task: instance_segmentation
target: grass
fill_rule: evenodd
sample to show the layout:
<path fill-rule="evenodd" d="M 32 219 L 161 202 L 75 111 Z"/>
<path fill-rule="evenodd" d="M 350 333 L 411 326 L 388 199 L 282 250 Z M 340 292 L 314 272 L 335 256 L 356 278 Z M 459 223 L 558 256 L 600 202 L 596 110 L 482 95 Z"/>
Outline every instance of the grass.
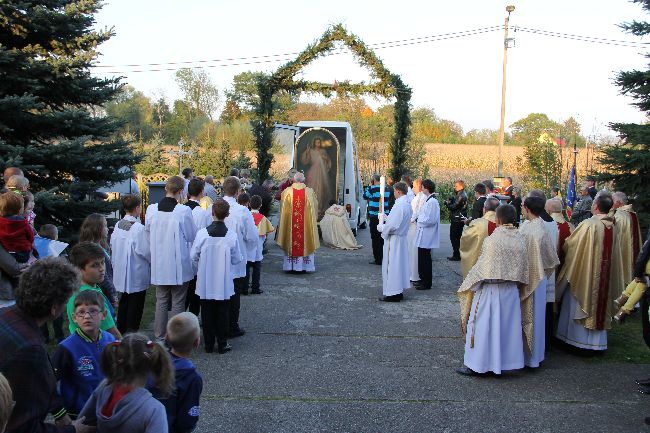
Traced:
<path fill-rule="evenodd" d="M 602 356 L 588 358 L 589 362 L 602 363 L 621 363 L 644 364 L 650 364 L 650 350 L 643 340 L 642 331 L 641 314 L 638 312 L 627 319 L 623 325 L 619 325 L 614 322 L 611 329 L 608 333 L 608 348 Z"/>

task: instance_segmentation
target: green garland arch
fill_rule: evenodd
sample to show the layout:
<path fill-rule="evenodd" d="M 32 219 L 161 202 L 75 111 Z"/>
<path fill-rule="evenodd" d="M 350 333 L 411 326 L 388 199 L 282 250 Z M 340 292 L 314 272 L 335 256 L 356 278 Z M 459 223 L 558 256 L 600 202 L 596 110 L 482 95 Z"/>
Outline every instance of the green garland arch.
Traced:
<path fill-rule="evenodd" d="M 411 89 L 405 85 L 399 75 L 391 73 L 377 56 L 355 35 L 348 32 L 342 24 L 336 24 L 329 28 L 320 39 L 311 44 L 293 60 L 280 67 L 274 74 L 261 76 L 257 82 L 259 98 L 254 111 L 255 115 L 251 122 L 255 138 L 258 169 L 258 177 L 260 182 L 268 178 L 273 156 L 270 152 L 274 127 L 274 106 L 273 97 L 279 91 L 284 90 L 294 94 L 302 92 L 321 94 L 329 98 L 333 93 L 359 96 L 370 94 L 378 95 L 387 98 L 395 97 L 394 111 L 395 129 L 390 148 L 392 166 L 390 175 L 397 180 L 405 173 L 408 149 L 408 142 L 410 131 L 410 107 Z M 344 43 L 352 52 L 360 65 L 369 69 L 374 83 L 364 83 L 337 82 L 332 84 L 293 79 L 303 68 L 320 56 L 326 55 L 335 49 L 336 41 Z"/>

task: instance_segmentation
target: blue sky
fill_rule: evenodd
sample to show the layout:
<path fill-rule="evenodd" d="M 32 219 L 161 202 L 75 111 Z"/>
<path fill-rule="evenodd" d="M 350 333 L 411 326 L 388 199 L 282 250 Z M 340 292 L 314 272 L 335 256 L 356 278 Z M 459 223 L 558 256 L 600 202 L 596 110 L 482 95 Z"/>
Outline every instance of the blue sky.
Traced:
<path fill-rule="evenodd" d="M 165 95 L 169 100 L 180 96 L 171 71 L 129 72 L 154 66 L 128 67 L 122 65 L 223 59 L 298 52 L 321 35 L 329 24 L 340 22 L 368 44 L 429 36 L 502 25 L 507 2 L 488 0 L 442 1 L 354 1 L 350 0 L 304 1 L 111 0 L 96 17 L 98 27 L 114 27 L 116 36 L 100 47 L 101 56 L 98 63 L 112 68 L 94 68 L 97 74 L 116 71 L 125 76 L 125 81 L 150 96 Z M 583 134 L 608 134 L 606 124 L 611 121 L 642 122 L 646 117 L 630 105 L 631 99 L 620 95 L 612 81 L 617 71 L 645 67 L 644 49 L 590 43 L 547 37 L 519 31 L 512 33 L 517 46 L 508 52 L 508 86 L 506 126 L 532 112 L 543 112 L 556 121 L 574 115 L 583 125 Z M 475 36 L 376 50 L 377 54 L 391 71 L 398 73 L 413 90 L 412 105 L 432 107 L 440 116 L 459 122 L 465 131 L 475 128 L 498 128 L 500 116 L 503 30 Z M 511 3 L 517 6 L 511 17 L 511 26 L 610 39 L 641 41 L 621 32 L 616 24 L 634 19 L 650 19 L 638 6 L 623 0 L 527 0 Z M 350 54 L 320 58 L 304 70 L 304 77 L 323 81 L 368 80 L 368 73 L 356 65 Z M 234 75 L 247 70 L 273 71 L 284 62 L 277 61 L 261 64 L 205 68 L 221 91 L 229 86 Z"/>

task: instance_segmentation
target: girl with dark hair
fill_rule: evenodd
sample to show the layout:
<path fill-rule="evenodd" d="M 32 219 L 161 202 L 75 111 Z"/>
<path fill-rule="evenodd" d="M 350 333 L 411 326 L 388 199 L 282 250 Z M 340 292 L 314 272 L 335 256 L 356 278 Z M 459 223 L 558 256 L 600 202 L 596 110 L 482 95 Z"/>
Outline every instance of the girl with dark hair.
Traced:
<path fill-rule="evenodd" d="M 100 214 L 95 213 L 87 216 L 81 226 L 79 240 L 81 242 L 92 242 L 98 244 L 103 249 L 105 257 L 106 273 L 104 280 L 99 285 L 103 293 L 109 301 L 114 309 L 117 305 L 117 295 L 113 280 L 113 268 L 109 252 L 108 233 L 108 227 L 106 218 Z M 115 316 L 114 310 L 110 313 Z"/>
<path fill-rule="evenodd" d="M 85 417 L 85 424 L 97 427 L 97 432 L 126 433 L 168 433 L 168 426 L 165 408 L 145 387 L 149 375 L 154 379 L 156 387 L 165 395 L 170 395 L 174 387 L 174 371 L 169 354 L 162 346 L 151 341 L 144 335 L 135 333 L 128 335 L 121 340 L 108 345 L 103 351 L 101 359 L 101 369 L 107 379 L 97 387 L 81 412 L 80 417 Z"/>

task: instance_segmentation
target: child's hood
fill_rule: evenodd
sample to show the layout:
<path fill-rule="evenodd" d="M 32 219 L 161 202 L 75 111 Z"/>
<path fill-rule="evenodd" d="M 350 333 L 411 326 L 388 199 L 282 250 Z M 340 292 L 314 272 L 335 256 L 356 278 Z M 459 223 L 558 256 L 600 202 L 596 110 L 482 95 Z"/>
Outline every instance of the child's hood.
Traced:
<path fill-rule="evenodd" d="M 98 403 L 96 409 L 97 410 L 98 424 L 102 424 L 103 428 L 110 429 L 119 429 L 123 424 L 131 422 L 136 418 L 138 414 L 142 409 L 150 404 L 153 400 L 150 392 L 144 388 L 135 388 L 125 396 L 115 405 L 112 416 L 108 418 L 104 417 L 100 412 L 110 399 L 113 387 L 111 386 L 104 386 L 97 397 Z"/>

